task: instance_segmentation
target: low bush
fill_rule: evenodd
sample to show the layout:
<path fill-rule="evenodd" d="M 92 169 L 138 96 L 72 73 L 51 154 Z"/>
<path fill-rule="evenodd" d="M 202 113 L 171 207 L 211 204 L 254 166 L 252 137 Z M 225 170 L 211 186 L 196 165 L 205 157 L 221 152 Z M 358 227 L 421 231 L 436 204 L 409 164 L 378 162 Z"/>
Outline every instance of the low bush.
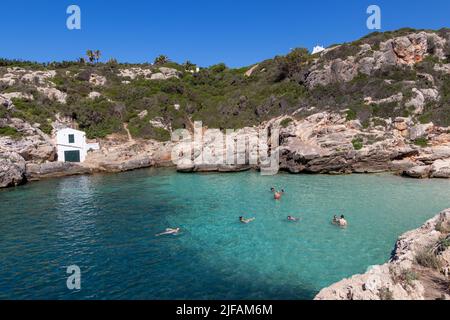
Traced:
<path fill-rule="evenodd" d="M 14 128 L 9 126 L 4 126 L 6 127 L 0 127 L 0 136 L 8 136 L 14 139 L 17 139 L 21 137 L 22 135 L 21 133 Z"/>
<path fill-rule="evenodd" d="M 393 295 L 389 288 L 384 287 L 380 289 L 378 294 L 381 301 L 382 300 L 393 300 Z"/>
<path fill-rule="evenodd" d="M 289 124 L 294 120 L 291 118 L 287 118 L 283 119 L 280 123 L 280 126 L 283 128 L 285 128 L 289 126 Z"/>
<path fill-rule="evenodd" d="M 362 138 L 356 138 L 352 140 L 352 144 L 355 150 L 359 150 L 363 148 L 363 142 Z"/>
<path fill-rule="evenodd" d="M 428 145 L 428 139 L 424 138 L 419 138 L 415 140 L 414 139 L 414 144 L 421 147 L 427 147 Z"/>
<path fill-rule="evenodd" d="M 417 253 L 415 259 L 418 264 L 424 267 L 438 270 L 441 266 L 441 264 L 439 260 L 436 255 L 432 252 L 430 248 L 425 248 L 423 249 Z"/>

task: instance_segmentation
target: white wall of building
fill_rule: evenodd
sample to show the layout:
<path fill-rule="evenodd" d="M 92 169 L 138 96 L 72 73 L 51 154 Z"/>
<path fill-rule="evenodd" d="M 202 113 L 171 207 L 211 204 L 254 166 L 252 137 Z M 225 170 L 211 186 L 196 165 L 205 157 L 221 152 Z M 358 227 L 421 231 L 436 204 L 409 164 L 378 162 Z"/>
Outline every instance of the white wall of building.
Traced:
<path fill-rule="evenodd" d="M 79 151 L 80 157 L 80 162 L 84 162 L 86 158 L 87 153 L 90 149 L 95 150 L 99 149 L 98 143 L 94 143 L 90 144 L 86 143 L 86 136 L 85 132 L 69 128 L 63 128 L 65 129 L 58 130 L 56 135 L 56 139 L 58 159 L 59 162 L 65 162 L 65 151 Z M 74 141 L 72 142 L 69 141 L 69 136 L 73 134 Z"/>

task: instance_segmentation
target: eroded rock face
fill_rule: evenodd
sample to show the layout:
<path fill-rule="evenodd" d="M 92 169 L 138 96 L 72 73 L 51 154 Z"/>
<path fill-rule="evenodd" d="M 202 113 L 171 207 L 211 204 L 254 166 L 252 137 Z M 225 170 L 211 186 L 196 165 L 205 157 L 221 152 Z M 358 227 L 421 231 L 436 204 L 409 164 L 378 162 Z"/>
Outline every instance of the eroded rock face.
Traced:
<path fill-rule="evenodd" d="M 328 287 L 323 289 L 316 295 L 315 300 L 379 300 L 383 299 L 406 300 L 420 300 L 445 297 L 443 298 L 450 299 L 450 296 L 444 291 L 440 293 L 440 296 L 434 297 L 427 293 L 428 282 L 418 277 L 411 277 L 404 276 L 415 274 L 416 267 L 416 258 L 417 254 L 426 248 L 431 247 L 437 243 L 442 237 L 448 236 L 439 230 L 437 226 L 443 224 L 447 225 L 450 221 L 450 209 L 447 209 L 425 223 L 422 227 L 408 232 L 399 237 L 392 256 L 388 263 L 370 268 L 365 274 L 355 275 L 350 278 L 340 281 Z M 442 271 L 449 267 L 449 262 L 445 260 L 446 254 L 445 252 L 437 256 L 443 263 L 443 267 Z"/>
<path fill-rule="evenodd" d="M 42 71 L 33 71 L 18 67 L 13 67 L 11 68 L 7 68 L 7 73 L 2 76 L 4 77 L 0 78 L 0 82 L 10 86 L 20 82 L 34 83 L 40 85 L 48 85 L 48 81 L 56 76 L 56 70 Z"/>
<path fill-rule="evenodd" d="M 37 87 L 36 89 L 42 94 L 49 98 L 49 99 L 57 101 L 62 104 L 66 104 L 67 96 L 67 94 L 55 88 L 51 87 Z"/>
<path fill-rule="evenodd" d="M 170 150 L 169 143 L 164 143 L 151 140 L 139 140 L 127 141 L 124 137 L 116 138 L 111 137 L 100 142 L 102 147 L 100 150 L 88 153 L 86 160 L 82 165 L 96 171 L 119 172 L 161 165 L 163 166 L 167 165 L 167 151 L 170 155 Z M 167 147 L 169 150 L 164 152 Z"/>
<path fill-rule="evenodd" d="M 45 163 L 38 164 L 34 163 L 26 163 L 26 179 L 32 181 L 39 180 L 43 178 L 49 178 L 67 176 L 74 175 L 89 174 L 93 172 L 90 168 L 83 166 L 79 164 L 66 162 L 49 162 Z"/>
<path fill-rule="evenodd" d="M 0 151 L 12 152 L 20 155 L 27 161 L 39 163 L 47 161 L 52 161 L 56 160 L 56 152 L 55 147 L 50 138 L 37 128 L 22 120 L 17 118 L 10 119 L 0 119 L 0 127 L 8 126 L 17 130 L 22 136 L 22 137 L 18 139 L 5 136 L 0 137 Z"/>
<path fill-rule="evenodd" d="M 431 166 L 431 177 L 434 178 L 450 178 L 450 159 L 445 159 L 443 160 L 436 160 Z"/>
<path fill-rule="evenodd" d="M 323 65 L 315 65 L 311 67 L 304 82 L 311 88 L 321 85 L 326 85 L 336 82 L 347 82 L 353 80 L 358 73 L 370 75 L 375 71 L 390 66 L 411 66 L 423 60 L 431 49 L 434 55 L 441 59 L 445 58 L 444 49 L 446 40 L 433 33 L 420 32 L 418 33 L 413 33 L 409 35 L 388 40 L 380 44 L 380 48 L 368 56 L 368 52 L 372 49 L 367 44 L 360 47 L 360 51 L 354 56 L 347 57 L 345 60 L 339 59 L 333 60 Z M 323 51 L 322 55 L 338 48 L 337 47 Z M 447 67 L 439 67 L 443 72 L 448 72 Z M 419 101 L 410 102 L 414 104 L 419 104 L 421 97 L 418 97 Z"/>
<path fill-rule="evenodd" d="M 25 181 L 25 169 L 26 163 L 24 159 L 18 154 L 13 152 L 6 152 L 0 150 L 0 188 L 12 186 L 17 186 Z"/>
<path fill-rule="evenodd" d="M 450 157 L 450 139 L 445 138 L 446 134 L 440 133 L 441 128 L 435 127 L 432 123 L 416 125 L 410 118 L 403 118 L 399 117 L 385 122 L 385 126 L 371 127 L 365 130 L 358 121 L 347 121 L 342 114 L 324 112 L 315 114 L 301 120 L 296 120 L 291 118 L 291 122 L 284 128 L 280 126 L 281 121 L 290 117 L 281 117 L 273 119 L 254 128 L 245 128 L 235 133 L 241 135 L 246 134 L 258 140 L 258 132 L 264 132 L 265 128 L 280 128 L 279 169 L 295 173 L 325 173 L 332 174 L 357 173 L 369 173 L 389 171 L 399 172 L 414 178 L 447 177 L 447 161 Z M 260 169 L 259 163 L 250 163 L 248 155 L 258 156 L 256 149 L 240 151 L 245 153 L 239 154 L 234 149 L 234 158 L 247 159 L 241 163 L 227 164 L 214 162 L 214 156 L 223 154 L 227 152 L 226 147 L 221 139 L 217 141 L 209 139 L 203 139 L 203 144 L 182 141 L 180 149 L 189 150 L 190 145 L 194 152 L 177 163 L 178 170 L 184 172 L 207 171 L 237 171 L 253 168 Z M 421 148 L 416 145 L 414 141 L 419 138 L 429 139 L 434 142 L 432 147 Z M 204 160 L 205 155 L 212 155 L 213 163 L 209 163 Z M 444 160 L 433 165 L 436 160 Z M 231 138 L 237 141 L 237 135 Z M 185 149 L 182 144 L 187 144 Z"/>
<path fill-rule="evenodd" d="M 132 67 L 134 68 L 121 69 L 119 72 L 118 76 L 125 78 L 129 78 L 132 80 L 136 79 L 138 77 L 151 78 L 151 76 L 153 72 L 149 69 L 142 68 L 136 67 Z"/>
<path fill-rule="evenodd" d="M 159 70 L 160 72 L 152 74 L 150 78 L 152 80 L 164 80 L 172 78 L 179 78 L 179 76 L 180 72 L 175 69 L 171 68 L 164 67 L 160 67 Z"/>
<path fill-rule="evenodd" d="M 404 172 L 404 175 L 414 178 L 420 178 L 418 179 L 428 178 L 430 177 L 431 167 L 427 165 L 418 165 L 420 166 L 415 166 L 409 169 Z"/>

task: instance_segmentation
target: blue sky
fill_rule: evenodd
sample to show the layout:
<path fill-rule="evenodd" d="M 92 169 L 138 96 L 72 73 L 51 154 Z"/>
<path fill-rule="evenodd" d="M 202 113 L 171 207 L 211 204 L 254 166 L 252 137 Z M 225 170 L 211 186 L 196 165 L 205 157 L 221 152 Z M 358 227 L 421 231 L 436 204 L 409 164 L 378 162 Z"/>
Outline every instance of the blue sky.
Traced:
<path fill-rule="evenodd" d="M 182 62 L 188 59 L 202 66 L 223 62 L 232 67 L 246 66 L 277 55 L 287 53 L 293 47 L 306 47 L 310 49 L 317 44 L 326 45 L 354 40 L 370 32 L 366 26 L 366 9 L 371 4 L 380 5 L 382 12 L 382 31 L 407 27 L 437 29 L 450 26 L 450 0 L 419 1 L 415 0 L 324 0 L 320 1 L 284 0 L 183 0 L 130 0 L 126 1 L 108 0 L 48 0 L 30 1 L 2 0 L 0 6 L 2 20 L 0 57 L 39 61 L 68 60 L 78 59 L 89 49 L 100 49 L 103 53 L 102 61 L 113 57 L 123 62 L 150 62 L 159 54 L 167 54 L 173 61 Z M 66 27 L 66 9 L 71 3 L 81 7 L 82 29 L 69 31 Z"/>

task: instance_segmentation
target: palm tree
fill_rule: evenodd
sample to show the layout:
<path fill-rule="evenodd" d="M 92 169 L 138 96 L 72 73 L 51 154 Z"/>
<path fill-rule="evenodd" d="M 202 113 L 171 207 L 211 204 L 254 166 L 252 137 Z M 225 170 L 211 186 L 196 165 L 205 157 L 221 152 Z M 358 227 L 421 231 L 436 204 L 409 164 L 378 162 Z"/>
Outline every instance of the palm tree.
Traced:
<path fill-rule="evenodd" d="M 190 71 L 194 69 L 196 66 L 197 65 L 191 62 L 192 61 L 187 60 L 183 65 L 186 71 Z"/>
<path fill-rule="evenodd" d="M 96 50 L 94 53 L 94 54 L 95 57 L 97 64 L 101 56 L 101 54 L 100 50 Z"/>
<path fill-rule="evenodd" d="M 167 56 L 165 55 L 159 55 L 156 59 L 155 57 L 154 64 L 157 65 L 161 65 L 167 63 L 169 60 Z"/>
<path fill-rule="evenodd" d="M 93 63 L 95 59 L 95 55 L 93 51 L 91 50 L 87 50 L 86 54 L 90 62 Z"/>

